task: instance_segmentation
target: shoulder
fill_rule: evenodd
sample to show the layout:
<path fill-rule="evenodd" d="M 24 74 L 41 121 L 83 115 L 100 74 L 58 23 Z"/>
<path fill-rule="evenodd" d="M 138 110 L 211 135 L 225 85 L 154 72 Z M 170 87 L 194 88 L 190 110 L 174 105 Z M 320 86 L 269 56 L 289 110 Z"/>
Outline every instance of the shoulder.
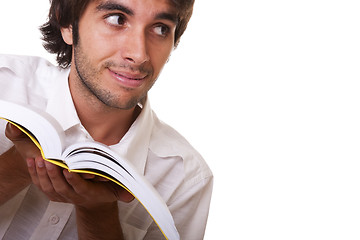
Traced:
<path fill-rule="evenodd" d="M 28 103 L 37 105 L 41 102 L 45 102 L 48 97 L 51 96 L 56 89 L 54 89 L 59 79 L 66 77 L 67 71 L 51 64 L 49 61 L 40 57 L 11 55 L 0 55 L 0 98 L 11 100 L 18 102 Z"/>
<path fill-rule="evenodd" d="M 20 71 L 29 72 L 33 72 L 35 68 L 36 69 L 42 66 L 48 66 L 52 64 L 48 62 L 48 61 L 40 57 L 31 56 L 11 55 L 6 55 L 0 54 L 0 68 L 7 68 L 17 72 L 22 72 Z"/>
<path fill-rule="evenodd" d="M 212 173 L 206 162 L 201 155 L 180 133 L 170 126 L 157 118 L 154 113 L 154 124 L 151 138 L 149 147 L 151 151 L 160 157 L 166 158 L 169 157 L 178 157 L 182 159 L 185 177 L 186 180 L 192 182 L 192 184 L 196 184 L 201 181 L 212 178 Z"/>
<path fill-rule="evenodd" d="M 31 79 L 35 78 L 39 79 L 55 75 L 63 71 L 62 70 L 45 59 L 40 57 L 31 56 L 9 55 L 4 55 L 0 54 L 0 71 L 3 72 L 7 70 L 11 71 L 15 76 L 22 78 Z"/>

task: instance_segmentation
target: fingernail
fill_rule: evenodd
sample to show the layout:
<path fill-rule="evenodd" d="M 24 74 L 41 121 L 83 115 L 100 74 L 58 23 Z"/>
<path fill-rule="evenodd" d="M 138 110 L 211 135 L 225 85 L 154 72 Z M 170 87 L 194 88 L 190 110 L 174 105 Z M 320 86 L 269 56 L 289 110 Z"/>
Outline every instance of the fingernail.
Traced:
<path fill-rule="evenodd" d="M 30 158 L 27 158 L 26 160 L 27 166 L 28 168 L 32 168 L 34 166 L 33 161 L 34 163 L 34 159 Z"/>
<path fill-rule="evenodd" d="M 36 163 L 39 168 L 43 168 L 45 165 L 44 164 L 44 160 L 39 158 L 36 160 Z"/>

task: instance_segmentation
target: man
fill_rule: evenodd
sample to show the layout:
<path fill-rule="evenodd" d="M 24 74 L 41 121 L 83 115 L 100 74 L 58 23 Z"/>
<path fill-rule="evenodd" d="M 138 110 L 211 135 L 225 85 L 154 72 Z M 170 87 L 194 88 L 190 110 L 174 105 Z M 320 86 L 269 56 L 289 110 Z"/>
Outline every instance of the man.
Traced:
<path fill-rule="evenodd" d="M 172 214 L 181 239 L 203 239 L 212 189 L 212 173 L 199 154 L 174 130 L 160 121 L 151 110 L 147 94 L 183 33 L 190 18 L 193 5 L 193 0 L 52 0 L 48 22 L 42 28 L 46 49 L 57 54 L 58 63 L 63 69 L 55 67 L 42 59 L 32 57 L 0 56 L 0 94 L 3 99 L 30 104 L 47 111 L 59 121 L 65 131 L 67 143 L 92 139 L 106 144 L 133 163 L 136 168 L 154 185 L 167 204 Z M 43 160 L 33 144 L 15 128 L 7 125 L 6 135 L 12 142 L 7 141 L 4 132 L 0 137 L 1 144 L 0 169 L 0 238 L 7 239 L 104 239 L 162 239 L 162 234 L 146 211 L 137 200 L 120 187 L 91 175 L 80 175 L 66 171 Z M 1 126 L 5 133 L 5 122 Z"/>

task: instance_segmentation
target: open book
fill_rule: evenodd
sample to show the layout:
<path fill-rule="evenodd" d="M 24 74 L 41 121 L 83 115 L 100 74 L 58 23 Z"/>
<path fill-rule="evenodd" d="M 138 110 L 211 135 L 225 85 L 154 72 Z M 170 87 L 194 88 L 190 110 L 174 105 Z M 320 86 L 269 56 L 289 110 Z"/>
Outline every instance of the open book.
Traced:
<path fill-rule="evenodd" d="M 166 239 L 180 239 L 171 214 L 165 203 L 153 186 L 141 175 L 135 169 L 127 160 L 123 159 L 106 145 L 96 142 L 86 142 L 76 143 L 70 146 L 65 149 L 64 144 L 65 133 L 60 125 L 52 116 L 29 105 L 22 105 L 0 100 L 0 118 L 5 120 L 11 123 L 27 134 L 40 150 L 43 158 L 52 163 L 74 172 L 83 173 L 89 173 L 104 177 L 118 184 L 128 191 L 142 204 L 152 217 L 162 232 Z"/>

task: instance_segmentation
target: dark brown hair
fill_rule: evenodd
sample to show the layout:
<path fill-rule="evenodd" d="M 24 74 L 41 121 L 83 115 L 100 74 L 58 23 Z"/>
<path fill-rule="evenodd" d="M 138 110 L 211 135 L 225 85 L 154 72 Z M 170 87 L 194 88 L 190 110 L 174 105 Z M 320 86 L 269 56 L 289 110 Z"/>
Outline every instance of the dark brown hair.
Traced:
<path fill-rule="evenodd" d="M 75 46 L 78 38 L 77 33 L 78 33 L 77 28 L 80 17 L 83 13 L 90 2 L 95 0 L 50 0 L 51 5 L 49 12 L 48 21 L 39 28 L 43 36 L 42 38 L 44 42 L 45 49 L 51 53 L 58 54 L 56 59 L 60 67 L 66 68 L 70 66 L 72 57 L 72 46 L 65 43 L 61 34 L 61 28 L 65 28 L 71 25 L 73 26 L 74 42 Z M 191 17 L 193 9 L 194 0 L 169 0 L 175 7 L 178 11 L 178 23 L 175 32 L 175 46 L 177 46 L 180 40 L 180 38 L 184 32 Z"/>

